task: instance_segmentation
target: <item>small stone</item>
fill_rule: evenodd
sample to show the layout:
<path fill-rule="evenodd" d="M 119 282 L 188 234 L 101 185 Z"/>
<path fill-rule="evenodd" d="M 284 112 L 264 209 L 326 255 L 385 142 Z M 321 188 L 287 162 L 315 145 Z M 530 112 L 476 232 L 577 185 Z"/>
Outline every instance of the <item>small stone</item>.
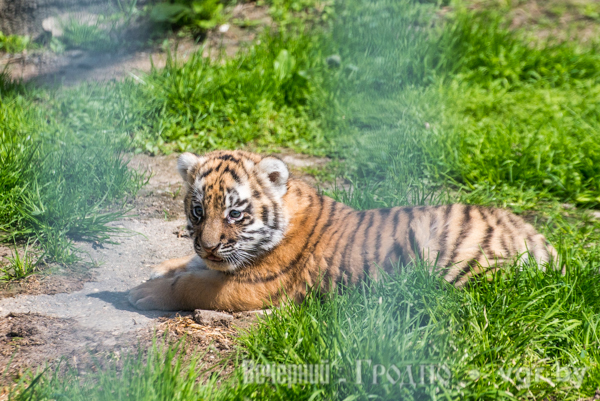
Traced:
<path fill-rule="evenodd" d="M 600 211 L 594 211 L 591 213 L 592 215 L 595 219 L 599 219 L 600 221 Z"/>
<path fill-rule="evenodd" d="M 326 61 L 329 67 L 334 67 L 336 68 L 340 66 L 341 64 L 341 57 L 338 55 L 331 55 L 326 58 Z"/>
<path fill-rule="evenodd" d="M 229 327 L 233 320 L 233 316 L 226 313 L 213 311 L 209 310 L 204 310 L 198 309 L 194 311 L 193 320 L 197 323 L 201 325 L 212 326 L 220 326 Z"/>
<path fill-rule="evenodd" d="M 220 26 L 219 26 L 218 30 L 220 31 L 218 32 L 224 33 L 228 31 L 230 27 L 230 25 L 228 24 L 224 24 Z"/>
<path fill-rule="evenodd" d="M 83 56 L 84 54 L 84 52 L 82 50 L 76 49 L 74 50 L 73 50 L 66 52 L 66 56 L 67 55 L 72 58 L 79 58 Z"/>
<path fill-rule="evenodd" d="M 262 317 L 266 315 L 270 315 L 272 312 L 272 310 L 270 309 L 266 309 L 264 310 L 255 310 L 244 312 L 249 316 L 257 316 Z"/>
<path fill-rule="evenodd" d="M 64 33 L 59 20 L 55 17 L 48 17 L 42 21 L 42 27 L 46 32 L 50 32 L 52 35 L 52 37 L 58 37 L 56 38 L 63 36 L 63 32 Z"/>
<path fill-rule="evenodd" d="M 104 346 L 111 347 L 115 346 L 117 343 L 116 339 L 114 338 L 107 338 L 109 339 L 105 339 L 102 343 Z"/>

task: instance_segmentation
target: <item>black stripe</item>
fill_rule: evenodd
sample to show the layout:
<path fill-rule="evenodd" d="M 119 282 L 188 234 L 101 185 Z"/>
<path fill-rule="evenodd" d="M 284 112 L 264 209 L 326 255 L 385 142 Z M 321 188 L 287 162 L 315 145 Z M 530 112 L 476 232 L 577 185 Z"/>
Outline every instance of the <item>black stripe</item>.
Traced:
<path fill-rule="evenodd" d="M 511 256 L 511 252 L 508 250 L 504 237 L 504 235 L 501 235 L 500 240 L 501 245 L 503 249 L 503 253 L 502 254 L 503 258 L 507 259 Z"/>
<path fill-rule="evenodd" d="M 362 211 L 358 212 L 359 219 L 356 228 L 347 244 L 342 255 L 342 262 L 340 266 L 346 266 L 350 263 L 347 262 L 349 255 L 348 249 L 353 245 L 356 234 L 364 219 L 365 215 L 365 211 Z"/>
<path fill-rule="evenodd" d="M 274 214 L 273 219 L 274 217 L 273 224 L 271 225 L 269 224 L 268 219 L 263 219 L 266 225 L 270 228 L 274 230 L 278 230 L 279 228 L 279 217 L 280 217 L 278 205 L 270 195 L 270 191 L 264 191 L 264 189 L 259 182 L 259 186 L 261 190 L 262 190 L 264 195 L 268 200 L 272 209 Z"/>
<path fill-rule="evenodd" d="M 333 222 L 334 217 L 337 206 L 337 202 L 331 200 L 331 203 L 327 219 L 325 223 L 318 234 L 316 239 L 312 242 L 311 249 L 307 250 L 306 255 L 308 256 L 304 259 L 313 254 L 316 248 L 319 244 L 321 239 L 324 234 L 329 228 Z M 320 207 L 319 220 L 324 209 L 324 205 L 325 197 L 320 196 Z M 297 279 L 297 273 L 292 276 L 293 281 Z M 318 266 L 318 270 L 322 267 Z M 300 269 L 296 272 L 299 273 Z"/>
<path fill-rule="evenodd" d="M 447 205 L 444 214 L 442 223 L 444 227 L 444 230 L 441 235 L 438 241 L 439 252 L 438 253 L 438 261 L 441 263 L 447 252 L 447 238 L 448 238 L 450 222 L 448 220 L 454 205 Z"/>
<path fill-rule="evenodd" d="M 370 265 L 368 256 L 369 250 L 367 245 L 367 241 L 369 237 L 369 230 L 373 227 L 373 223 L 375 216 L 375 210 L 369 210 L 370 217 L 364 232 L 363 246 L 358 248 L 362 248 L 365 250 L 362 252 L 363 256 L 363 270 L 367 276 L 370 272 Z"/>
<path fill-rule="evenodd" d="M 269 215 L 267 207 L 263 205 L 261 208 L 261 214 L 263 222 L 268 226 L 269 224 Z"/>
<path fill-rule="evenodd" d="M 405 210 L 400 208 L 395 211 L 393 222 L 394 227 L 393 229 L 392 240 L 394 241 L 394 245 L 384 260 L 384 263 L 389 260 L 392 254 L 393 251 L 394 255 L 399 255 L 396 251 L 396 247 L 399 246 L 398 243 L 397 236 L 397 232 L 399 224 L 399 218 L 400 214 Z M 403 253 L 401 247 L 400 249 L 400 255 L 398 259 L 402 264 L 403 262 L 400 257 L 403 257 Z"/>
<path fill-rule="evenodd" d="M 307 238 L 303 247 L 302 246 L 303 252 L 299 253 L 296 257 L 283 271 L 286 272 L 290 270 L 297 265 L 304 255 L 304 258 L 306 258 L 311 255 L 312 255 L 312 251 L 307 252 L 309 243 L 311 242 L 316 229 L 319 224 L 324 209 L 323 205 L 324 201 L 324 197 L 319 195 L 318 197 L 319 203 L 319 212 L 314 224 Z M 313 242 L 313 250 L 316 245 L 318 241 Z"/>
<path fill-rule="evenodd" d="M 512 227 L 512 244 L 514 248 L 515 253 L 518 254 L 519 252 L 520 245 L 520 241 L 518 241 L 518 237 L 520 236 L 519 228 L 520 228 L 519 220 L 515 222 L 515 217 L 511 212 L 507 213 L 508 221 L 511 223 Z"/>
<path fill-rule="evenodd" d="M 502 257 L 506 259 L 510 257 L 511 253 L 507 246 L 505 239 L 505 235 L 507 231 L 510 231 L 506 224 L 505 224 L 501 215 L 497 217 L 496 224 L 497 226 L 501 227 L 500 244 L 502 248 Z M 496 210 L 497 214 L 498 213 L 502 212 L 500 210 Z"/>
<path fill-rule="evenodd" d="M 269 226 L 274 230 L 278 230 L 280 221 L 279 223 L 280 216 L 279 209 L 275 203 L 274 201 L 273 203 L 273 209 L 274 217 L 274 221 L 272 226 Z"/>
<path fill-rule="evenodd" d="M 478 251 L 477 251 L 476 255 L 472 257 L 470 262 L 466 265 L 470 265 L 474 262 L 480 263 L 479 260 L 481 257 L 485 255 L 485 249 L 489 242 L 490 238 L 490 231 L 494 232 L 492 227 L 487 221 L 480 207 L 474 207 L 480 214 L 484 221 L 488 224 L 488 228 L 486 229 L 483 242 L 479 243 Z"/>
<path fill-rule="evenodd" d="M 494 236 L 495 232 L 495 228 L 489 223 L 488 216 L 485 212 L 487 212 L 487 209 L 483 209 L 483 211 L 480 210 L 485 222 L 486 222 L 487 226 L 482 244 L 481 248 L 484 250 L 486 258 L 489 260 L 490 258 L 494 257 L 494 253 L 490 246 L 491 241 Z"/>
<path fill-rule="evenodd" d="M 228 166 L 227 165 L 223 171 L 223 174 L 228 173 L 230 174 L 233 179 L 237 184 L 241 184 L 241 181 L 239 176 L 236 171 L 235 171 Z"/>
<path fill-rule="evenodd" d="M 412 226 L 409 230 L 408 236 L 410 249 L 414 252 L 417 258 L 421 258 L 421 252 L 420 245 L 418 244 L 414 230 L 413 231 Z"/>
<path fill-rule="evenodd" d="M 316 247 L 316 243 L 320 242 L 322 236 L 325 232 L 332 224 L 336 214 L 337 208 L 338 203 L 334 201 L 331 201 L 331 203 L 327 221 L 323 228 L 322 229 L 320 235 L 317 240 L 315 244 L 315 248 Z"/>
<path fill-rule="evenodd" d="M 201 179 L 207 176 L 211 173 L 213 172 L 213 168 L 209 168 L 209 169 L 205 171 L 201 174 L 200 175 L 197 179 Z"/>
<path fill-rule="evenodd" d="M 465 266 L 461 271 L 461 272 L 454 277 L 454 279 L 452 279 L 451 284 L 455 284 L 468 273 L 472 271 L 477 267 L 478 261 L 475 259 L 471 259 Z"/>
<path fill-rule="evenodd" d="M 234 203 L 233 201 L 232 207 L 239 208 L 243 207 L 245 204 L 249 203 L 249 199 L 237 199 Z"/>
<path fill-rule="evenodd" d="M 345 223 L 342 228 L 342 231 L 332 247 L 329 246 L 329 242 L 326 247 L 333 250 L 333 251 L 327 259 L 326 257 L 327 268 L 328 266 L 328 271 L 331 270 L 333 259 L 339 252 L 338 251 L 337 252 L 339 243 L 344 237 L 346 230 L 349 226 L 348 221 L 344 219 L 340 220 Z M 332 240 L 333 239 L 339 230 L 337 228 L 331 236 Z"/>
<path fill-rule="evenodd" d="M 402 211 L 402 209 L 397 209 L 394 214 L 393 221 L 393 231 L 392 238 L 395 240 L 397 234 L 397 230 L 399 222 L 399 216 Z"/>
<path fill-rule="evenodd" d="M 454 259 L 457 253 L 460 246 L 470 231 L 471 223 L 471 218 L 470 213 L 472 206 L 467 204 L 464 208 L 464 219 L 462 223 L 461 230 L 453 246 L 451 257 L 445 267 L 450 267 L 454 263 Z"/>
<path fill-rule="evenodd" d="M 240 161 L 240 160 L 231 155 L 227 154 L 219 156 L 218 155 L 217 159 L 228 161 L 232 161 L 235 163 L 239 163 Z"/>
<path fill-rule="evenodd" d="M 383 267 L 383 262 L 382 264 L 380 260 L 381 242 L 382 231 L 386 228 L 385 222 L 389 215 L 391 209 L 379 209 L 378 211 L 381 218 L 381 223 L 378 230 L 376 238 L 375 247 L 375 263 L 381 263 L 381 267 Z"/>
<path fill-rule="evenodd" d="M 404 256 L 404 251 L 402 250 L 402 246 L 399 242 L 394 242 L 394 244 L 388 253 L 383 261 L 384 265 L 388 260 L 390 263 L 390 268 L 394 268 L 394 264 L 392 261 L 392 256 L 396 256 L 396 262 L 401 265 L 403 265 L 407 263 L 403 260 Z"/>
<path fill-rule="evenodd" d="M 273 216 L 274 220 L 272 225 L 269 225 L 270 228 L 274 230 L 278 230 L 279 228 L 280 220 L 279 222 L 280 216 L 280 211 L 278 205 L 275 201 L 271 196 L 269 191 L 263 191 L 270 203 L 273 211 Z M 263 189 L 262 186 L 261 189 Z"/>

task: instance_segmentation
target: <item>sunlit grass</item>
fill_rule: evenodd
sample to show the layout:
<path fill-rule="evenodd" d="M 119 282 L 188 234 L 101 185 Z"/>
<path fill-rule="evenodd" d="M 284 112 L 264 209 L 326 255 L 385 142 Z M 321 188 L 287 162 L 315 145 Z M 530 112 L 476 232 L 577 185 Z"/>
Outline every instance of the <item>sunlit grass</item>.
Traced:
<path fill-rule="evenodd" d="M 71 240 L 76 239 L 106 241 L 114 230 L 105 224 L 123 215 L 125 210 L 118 207 L 113 211 L 106 211 L 106 206 L 122 203 L 128 195 L 134 195 L 143 183 L 143 177 L 129 168 L 123 153 L 130 142 L 127 137 L 115 132 L 110 125 L 98 124 L 93 115 L 72 110 L 74 99 L 65 100 L 51 92 L 35 91 L 22 86 L 5 84 L 7 90 L 2 93 L 0 107 L 0 239 L 11 242 L 35 237 L 43 253 L 43 260 L 70 264 L 79 258 Z"/>
<path fill-rule="evenodd" d="M 29 241 L 23 248 L 21 253 L 15 242 L 12 251 L 12 255 L 2 257 L 6 260 L 0 262 L 0 282 L 4 281 L 17 280 L 27 277 L 35 273 L 37 260 L 31 248 L 31 244 Z"/>

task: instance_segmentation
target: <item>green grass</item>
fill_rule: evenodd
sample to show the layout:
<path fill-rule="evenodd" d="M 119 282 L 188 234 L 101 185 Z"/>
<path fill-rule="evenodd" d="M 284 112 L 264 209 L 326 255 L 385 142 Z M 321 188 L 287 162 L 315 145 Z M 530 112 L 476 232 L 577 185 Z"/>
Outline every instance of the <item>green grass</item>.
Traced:
<path fill-rule="evenodd" d="M 109 29 L 103 28 L 99 22 L 92 23 L 88 22 L 81 22 L 75 19 L 71 19 L 63 24 L 63 35 L 60 39 L 65 48 L 71 48 L 87 50 L 102 51 L 107 51 L 118 48 L 118 44 L 111 37 Z"/>
<path fill-rule="evenodd" d="M 20 53 L 32 47 L 33 45 L 29 37 L 28 36 L 14 35 L 6 35 L 0 32 L 0 52 L 7 53 Z"/>
<path fill-rule="evenodd" d="M 347 0 L 336 4 L 335 18 L 322 40 L 311 39 L 311 52 L 287 52 L 302 62 L 320 55 L 314 66 L 314 81 L 292 81 L 295 88 L 313 88 L 299 97 L 281 96 L 282 86 L 260 86 L 279 111 L 286 107 L 304 123 L 317 125 L 330 154 L 336 155 L 346 178 L 354 183 L 351 191 L 333 190 L 330 195 L 358 209 L 412 204 L 464 202 L 507 207 L 529 219 L 556 245 L 568 270 L 566 275 L 510 265 L 503 274 L 458 290 L 427 272 L 427 266 L 410 265 L 394 276 L 327 295 L 312 293 L 302 305 L 290 304 L 265 318 L 240 339 L 239 367 L 224 384 L 206 383 L 196 388 L 198 397 L 185 392 L 191 382 L 186 375 L 170 376 L 169 383 L 182 391 L 182 399 L 391 399 L 503 399 L 555 399 L 576 400 L 593 396 L 600 382 L 600 222 L 591 219 L 586 208 L 599 205 L 598 73 L 600 65 L 597 46 L 579 47 L 576 43 L 548 44 L 532 48 L 519 32 L 508 32 L 499 16 L 454 8 L 455 14 L 441 20 L 436 2 Z M 282 42 L 277 37 L 267 44 L 277 51 L 255 54 L 252 71 L 246 71 L 243 57 L 236 59 L 241 67 L 240 79 L 226 62 L 223 76 L 196 60 L 179 68 L 174 64 L 119 93 L 124 115 L 143 106 L 145 121 L 153 121 L 152 130 L 141 129 L 135 112 L 125 125 L 153 147 L 162 140 L 175 143 L 158 148 L 177 149 L 238 146 L 264 137 L 262 132 L 244 139 L 227 119 L 198 118 L 207 107 L 196 94 L 203 93 L 216 110 L 244 118 L 249 127 L 261 127 L 246 97 L 261 66 L 273 77 Z M 332 379 L 326 384 L 243 383 L 242 358 L 262 363 L 317 364 L 328 360 Z M 39 392 L 38 400 L 59 391 L 66 398 L 118 399 L 113 393 L 91 391 L 88 383 L 106 382 L 105 388 L 125 387 L 128 374 L 109 366 L 81 382 L 76 373 L 43 377 L 32 389 Z M 442 380 L 420 383 L 420 365 L 444 366 L 451 373 Z M 375 385 L 372 370 L 377 364 L 376 373 L 395 365 L 403 375 L 403 387 L 381 375 Z M 162 384 L 156 380 L 144 380 L 132 388 L 140 394 L 157 394 Z M 564 369 L 586 369 L 581 379 L 559 380 Z M 341 57 L 340 67 L 325 68 L 324 59 L 333 53 Z M 363 365 L 361 384 L 356 383 L 356 362 L 370 359 L 371 367 Z M 207 129 L 217 142 L 196 138 L 192 132 Z M 284 135 L 269 138 L 270 144 L 290 145 Z M 228 98 L 213 94 L 216 87 L 236 96 Z M 315 139 L 302 130 L 307 151 Z M 157 92 L 157 104 L 149 102 L 146 93 Z M 165 370 L 163 362 L 152 363 L 157 373 Z M 320 116 L 314 106 L 329 103 Z M 407 371 L 409 364 L 416 386 L 412 386 Z M 579 209 L 565 208 L 564 202 L 575 203 Z M 136 362 L 141 373 L 149 366 Z M 206 84 L 213 93 L 201 92 Z"/>
<path fill-rule="evenodd" d="M 328 110 L 326 94 L 322 89 L 323 70 L 323 59 L 319 51 L 317 38 L 294 31 L 282 30 L 278 32 L 268 32 L 260 36 L 260 44 L 256 44 L 229 59 L 219 57 L 215 60 L 203 57 L 201 52 L 197 53 L 187 62 L 179 67 L 177 60 L 171 60 L 165 69 L 140 78 L 140 84 L 135 86 L 135 99 L 146 99 L 143 110 L 131 110 L 132 113 L 147 116 L 146 123 L 151 126 L 150 134 L 142 138 L 141 150 L 155 152 L 160 149 L 189 150 L 203 151 L 218 148 L 233 148 L 249 144 L 264 148 L 275 145 L 306 151 L 319 149 L 325 142 L 323 130 L 323 116 Z"/>
<path fill-rule="evenodd" d="M 35 254 L 34 256 L 29 241 L 20 254 L 16 242 L 12 250 L 12 255 L 3 257 L 6 263 L 0 264 L 0 282 L 20 279 L 25 278 L 35 273 L 37 260 L 35 260 Z"/>
<path fill-rule="evenodd" d="M 79 108 L 79 99 L 50 92 L 32 90 L 25 87 L 4 82 L 0 103 L 0 230 L 3 241 L 23 240 L 36 237 L 43 252 L 42 259 L 50 262 L 71 263 L 79 258 L 71 240 L 106 241 L 115 230 L 105 224 L 123 215 L 125 210 L 119 207 L 127 196 L 133 196 L 143 183 L 143 177 L 136 172 L 128 169 L 124 151 L 132 141 L 125 136 L 116 134 L 113 127 L 98 122 L 98 116 Z M 91 90 L 85 97 L 86 102 L 100 102 Z M 110 206 L 115 206 L 112 211 L 106 210 Z"/>
<path fill-rule="evenodd" d="M 100 361 L 96 361 L 98 366 L 106 374 L 95 374 L 87 375 L 82 381 L 78 376 L 77 371 L 72 369 L 64 362 L 66 374 L 62 374 L 57 371 L 51 377 L 50 381 L 54 387 L 31 387 L 20 394 L 18 399 L 50 399 L 95 400 L 120 399 L 132 400 L 167 400 L 210 399 L 213 391 L 210 386 L 201 386 L 198 382 L 204 369 L 197 357 L 187 358 L 179 351 L 184 342 L 167 346 L 163 342 L 157 341 L 145 352 L 132 353 L 121 357 L 114 355 L 110 361 L 103 361 L 104 365 L 100 365 Z M 42 374 L 32 374 L 31 379 L 35 381 L 42 379 Z M 214 386 L 214 379 L 209 382 Z M 65 376 L 70 379 L 64 380 Z"/>

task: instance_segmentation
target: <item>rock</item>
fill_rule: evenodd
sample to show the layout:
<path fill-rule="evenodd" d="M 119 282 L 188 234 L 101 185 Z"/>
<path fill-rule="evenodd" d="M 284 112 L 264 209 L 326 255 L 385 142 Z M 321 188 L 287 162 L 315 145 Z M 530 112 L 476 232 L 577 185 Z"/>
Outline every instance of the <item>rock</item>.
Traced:
<path fill-rule="evenodd" d="M 270 315 L 272 312 L 272 310 L 270 309 L 266 309 L 264 310 L 255 310 L 244 312 L 249 316 L 257 316 L 262 317 L 266 315 Z"/>
<path fill-rule="evenodd" d="M 116 339 L 114 338 L 108 338 L 103 341 L 102 342 L 103 345 L 109 347 L 114 347 L 117 343 Z"/>
<path fill-rule="evenodd" d="M 338 55 L 331 55 L 326 58 L 326 61 L 329 67 L 333 67 L 338 68 L 341 64 L 341 57 Z"/>
<path fill-rule="evenodd" d="M 45 31 L 51 33 L 52 37 L 58 37 L 56 38 L 63 36 L 64 31 L 58 18 L 57 18 L 53 16 L 47 18 L 42 21 L 42 26 L 44 30 Z"/>
<path fill-rule="evenodd" d="M 233 316 L 226 313 L 209 310 L 204 310 L 198 309 L 194 311 L 193 318 L 195 322 L 201 325 L 212 326 L 220 326 L 229 327 L 233 320 Z"/>
<path fill-rule="evenodd" d="M 595 219 L 599 219 L 600 221 L 600 211 L 594 211 L 591 213 L 592 215 Z"/>

